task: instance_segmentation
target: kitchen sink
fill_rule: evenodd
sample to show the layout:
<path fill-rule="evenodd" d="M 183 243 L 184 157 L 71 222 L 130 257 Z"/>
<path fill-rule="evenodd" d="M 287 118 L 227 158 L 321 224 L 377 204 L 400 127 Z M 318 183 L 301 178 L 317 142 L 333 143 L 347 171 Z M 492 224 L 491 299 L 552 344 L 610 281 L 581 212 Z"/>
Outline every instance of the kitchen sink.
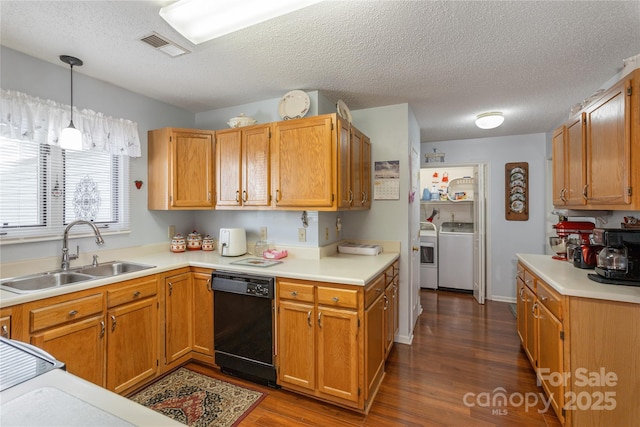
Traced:
<path fill-rule="evenodd" d="M 110 261 L 112 262 L 102 263 L 97 266 L 92 266 L 82 267 L 73 270 L 79 273 L 86 274 L 93 276 L 105 277 L 112 276 L 139 271 L 155 267 L 152 265 L 141 264 L 119 261 Z"/>
<path fill-rule="evenodd" d="M 46 289 L 89 280 L 95 278 L 91 275 L 68 271 L 55 271 L 8 279 L 0 282 L 0 288 L 6 290 L 17 293 L 31 293 Z"/>
<path fill-rule="evenodd" d="M 120 261 L 110 261 L 95 266 L 91 265 L 79 267 L 68 270 L 58 270 L 7 279 L 0 281 L 0 289 L 15 293 L 24 294 L 36 292 L 52 288 L 106 277 L 110 277 L 139 271 L 152 268 L 156 266 Z"/>

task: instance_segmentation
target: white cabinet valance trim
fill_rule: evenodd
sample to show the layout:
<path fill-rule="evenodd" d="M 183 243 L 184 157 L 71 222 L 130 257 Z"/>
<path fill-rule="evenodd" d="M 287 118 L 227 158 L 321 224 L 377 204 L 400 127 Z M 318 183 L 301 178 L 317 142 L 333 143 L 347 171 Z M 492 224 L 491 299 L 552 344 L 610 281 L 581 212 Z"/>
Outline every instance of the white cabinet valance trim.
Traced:
<path fill-rule="evenodd" d="M 68 126 L 70 121 L 70 106 L 50 100 L 41 99 L 18 91 L 0 89 L 0 136 L 16 140 L 27 140 L 50 145 L 59 146 L 59 138 L 62 130 Z M 141 157 L 141 148 L 137 123 L 132 121 L 120 118 L 115 118 L 87 109 L 78 110 L 74 107 L 73 122 L 76 128 L 82 132 L 83 150 L 106 152 L 115 155 L 125 155 L 131 157 Z"/>

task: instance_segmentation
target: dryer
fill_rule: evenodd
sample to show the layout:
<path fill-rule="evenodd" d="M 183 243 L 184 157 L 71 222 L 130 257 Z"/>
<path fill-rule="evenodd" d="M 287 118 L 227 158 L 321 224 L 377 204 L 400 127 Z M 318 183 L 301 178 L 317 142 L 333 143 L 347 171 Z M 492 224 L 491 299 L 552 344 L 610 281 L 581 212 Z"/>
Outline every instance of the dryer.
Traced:
<path fill-rule="evenodd" d="M 430 222 L 420 222 L 420 287 L 426 289 L 438 289 L 438 234 L 436 225 Z"/>

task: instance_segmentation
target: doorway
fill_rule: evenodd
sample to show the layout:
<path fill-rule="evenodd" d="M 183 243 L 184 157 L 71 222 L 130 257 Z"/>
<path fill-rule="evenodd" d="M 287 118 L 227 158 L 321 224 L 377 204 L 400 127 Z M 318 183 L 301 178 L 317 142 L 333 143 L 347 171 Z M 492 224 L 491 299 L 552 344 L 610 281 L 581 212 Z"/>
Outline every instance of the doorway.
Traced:
<path fill-rule="evenodd" d="M 420 171 L 420 223 L 429 222 L 437 229 L 438 239 L 450 238 L 466 231 L 468 238 L 455 239 L 456 243 L 465 247 L 453 248 L 451 254 L 446 254 L 439 250 L 438 264 L 438 283 L 421 284 L 421 288 L 452 288 L 473 294 L 478 303 L 484 304 L 486 292 L 486 228 L 486 164 L 436 164 L 422 167 Z M 452 258 L 460 253 L 469 253 L 468 257 L 462 265 L 458 258 Z M 452 280 L 452 275 L 457 280 Z"/>

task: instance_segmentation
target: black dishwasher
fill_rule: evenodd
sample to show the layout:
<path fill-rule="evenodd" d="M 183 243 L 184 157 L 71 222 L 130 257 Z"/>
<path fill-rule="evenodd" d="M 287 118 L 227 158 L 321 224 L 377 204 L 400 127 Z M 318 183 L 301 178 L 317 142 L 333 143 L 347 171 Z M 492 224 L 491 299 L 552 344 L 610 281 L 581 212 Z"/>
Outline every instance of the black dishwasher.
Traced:
<path fill-rule="evenodd" d="M 274 278 L 236 272 L 214 271 L 212 275 L 212 284 L 214 303 L 214 337 L 215 363 L 221 368 L 222 372 L 276 387 L 276 371 L 274 363 Z"/>

